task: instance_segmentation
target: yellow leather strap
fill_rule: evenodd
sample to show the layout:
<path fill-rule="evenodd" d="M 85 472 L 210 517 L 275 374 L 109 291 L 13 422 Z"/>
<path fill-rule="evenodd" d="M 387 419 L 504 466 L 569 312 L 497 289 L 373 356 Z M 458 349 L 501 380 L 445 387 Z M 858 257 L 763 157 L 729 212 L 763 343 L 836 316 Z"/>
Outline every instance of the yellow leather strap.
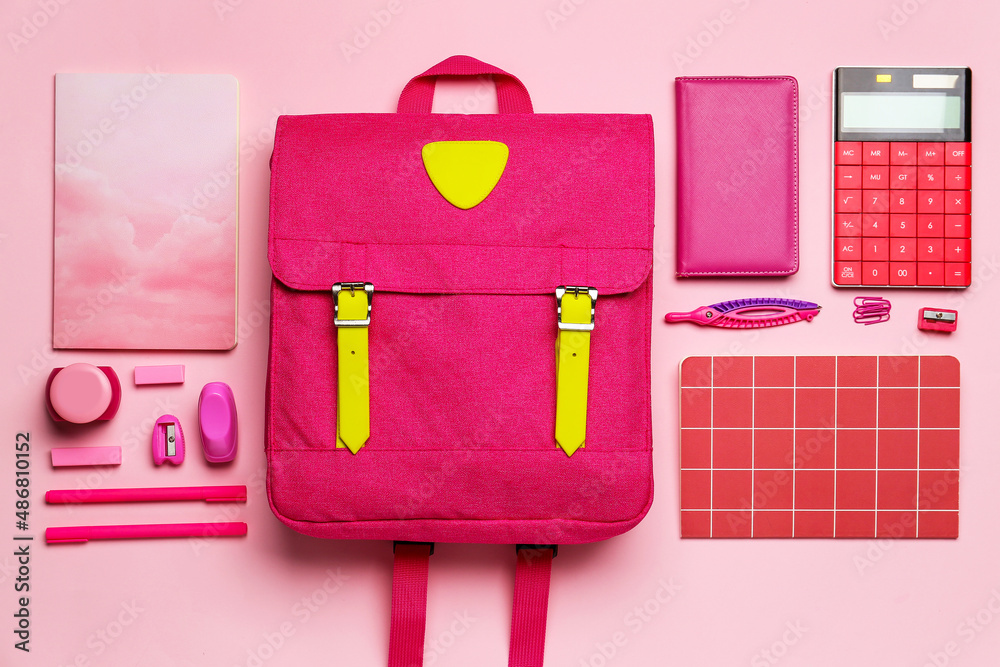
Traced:
<path fill-rule="evenodd" d="M 555 440 L 568 456 L 572 456 L 574 452 L 585 444 L 589 373 L 590 339 L 594 324 L 594 317 L 597 292 L 595 288 L 579 287 L 559 287 L 556 292 L 559 331 L 557 339 L 557 380 Z"/>
<path fill-rule="evenodd" d="M 335 325 L 337 329 L 338 370 L 337 397 L 337 448 L 347 447 L 354 455 L 363 447 L 370 435 L 369 378 L 369 349 L 368 328 L 370 320 L 373 285 L 369 283 L 337 283 L 333 288 L 335 307 Z"/>

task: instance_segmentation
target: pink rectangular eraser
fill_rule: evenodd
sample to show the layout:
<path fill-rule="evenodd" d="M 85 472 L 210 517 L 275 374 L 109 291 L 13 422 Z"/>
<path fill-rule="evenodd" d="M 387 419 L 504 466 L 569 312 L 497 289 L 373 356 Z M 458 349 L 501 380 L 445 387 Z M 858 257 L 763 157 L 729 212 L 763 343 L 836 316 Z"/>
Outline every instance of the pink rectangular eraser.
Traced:
<path fill-rule="evenodd" d="M 121 465 L 122 453 L 120 446 L 108 446 L 106 447 L 80 447 L 54 448 L 51 450 L 52 466 L 57 467 L 82 466 Z"/>
<path fill-rule="evenodd" d="M 184 365 L 160 365 L 158 366 L 136 366 L 134 370 L 134 381 L 136 385 L 162 384 L 183 383 L 185 369 Z"/>

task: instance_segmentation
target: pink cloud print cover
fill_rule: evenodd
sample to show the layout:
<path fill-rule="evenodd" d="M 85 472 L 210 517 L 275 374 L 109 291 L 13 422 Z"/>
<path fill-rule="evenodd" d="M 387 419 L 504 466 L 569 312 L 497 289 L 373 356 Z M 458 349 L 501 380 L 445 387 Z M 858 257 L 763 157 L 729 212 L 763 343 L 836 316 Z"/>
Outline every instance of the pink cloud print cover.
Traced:
<path fill-rule="evenodd" d="M 236 283 L 238 135 L 238 92 L 236 79 L 228 75 L 164 74 L 151 69 L 143 74 L 56 74 L 53 347 L 57 349 L 231 349 L 236 343 Z"/>
<path fill-rule="evenodd" d="M 713 276 L 785 276 L 798 271 L 797 81 L 791 76 L 765 76 L 761 77 L 680 77 L 676 79 L 677 173 L 677 253 L 676 274 L 680 277 Z"/>

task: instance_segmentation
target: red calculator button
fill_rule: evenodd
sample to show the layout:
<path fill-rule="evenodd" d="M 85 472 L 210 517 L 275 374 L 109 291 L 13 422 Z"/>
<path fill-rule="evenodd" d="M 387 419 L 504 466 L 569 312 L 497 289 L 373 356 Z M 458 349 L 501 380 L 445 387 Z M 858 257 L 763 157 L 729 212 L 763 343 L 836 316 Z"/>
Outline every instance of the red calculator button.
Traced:
<path fill-rule="evenodd" d="M 920 214 L 916 216 L 917 236 L 921 238 L 927 238 L 942 237 L 944 234 L 944 216 L 940 214 Z"/>
<path fill-rule="evenodd" d="M 866 213 L 862 215 L 862 232 L 864 237 L 885 237 L 889 235 L 889 214 L 874 214 Z"/>
<path fill-rule="evenodd" d="M 932 143 L 922 142 L 917 144 L 917 165 L 944 165 L 944 144 L 936 142 Z"/>
<path fill-rule="evenodd" d="M 950 166 L 945 168 L 944 175 L 944 188 L 949 189 L 965 190 L 970 188 L 970 167 L 964 166 Z"/>
<path fill-rule="evenodd" d="M 890 144 L 890 164 L 895 165 L 916 165 L 916 156 L 917 144 L 913 142 L 894 142 Z"/>
<path fill-rule="evenodd" d="M 917 264 L 914 262 L 890 262 L 889 269 L 889 284 L 895 286 L 912 286 L 916 285 L 917 273 Z"/>
<path fill-rule="evenodd" d="M 888 262 L 862 262 L 862 285 L 888 285 L 889 267 Z"/>
<path fill-rule="evenodd" d="M 971 213 L 971 191 L 948 191 L 942 194 L 945 198 L 944 205 L 944 211 L 948 214 L 967 214 Z"/>
<path fill-rule="evenodd" d="M 917 286 L 940 286 L 944 284 L 943 278 L 944 266 L 943 262 L 919 262 L 917 270 Z"/>
<path fill-rule="evenodd" d="M 927 262 L 941 262 L 944 258 L 944 239 L 940 238 L 932 239 L 920 239 L 917 245 L 917 257 L 918 261 Z"/>
<path fill-rule="evenodd" d="M 836 184 L 836 189 L 849 189 L 862 187 L 862 166 L 837 166 L 835 170 Z"/>
<path fill-rule="evenodd" d="M 917 186 L 917 168 L 913 166 L 891 166 L 889 179 L 890 187 L 900 189 L 915 189 Z"/>
<path fill-rule="evenodd" d="M 862 234 L 862 217 L 860 213 L 853 213 L 843 214 L 839 213 L 835 215 L 835 234 L 839 237 L 860 237 Z"/>
<path fill-rule="evenodd" d="M 943 183 L 944 175 L 944 167 L 936 166 L 920 166 L 917 170 L 917 178 L 918 188 L 923 189 L 940 189 L 945 187 Z"/>
<path fill-rule="evenodd" d="M 834 263 L 834 273 L 835 283 L 839 285 L 861 285 L 861 262 L 846 262 L 838 261 Z"/>
<path fill-rule="evenodd" d="M 889 243 L 888 239 L 882 238 L 866 238 L 862 240 L 862 259 L 865 263 L 873 261 L 884 261 L 889 259 Z"/>
<path fill-rule="evenodd" d="M 917 194 L 915 191 L 903 190 L 894 190 L 889 193 L 890 205 L 889 210 L 893 213 L 915 213 L 917 210 Z M 870 198 L 871 192 L 865 192 L 866 201 Z"/>
<path fill-rule="evenodd" d="M 964 142 L 950 142 L 945 144 L 945 164 L 949 165 L 966 166 L 971 165 L 971 144 Z"/>
<path fill-rule="evenodd" d="M 835 246 L 835 252 L 834 259 L 838 261 L 859 261 L 861 258 L 861 240 L 855 237 L 841 237 L 834 240 Z"/>
<path fill-rule="evenodd" d="M 944 236 L 948 238 L 968 238 L 970 235 L 970 223 L 971 215 L 948 215 L 944 217 Z"/>
<path fill-rule="evenodd" d="M 838 213 L 860 213 L 862 209 L 862 190 L 837 190 L 835 193 L 835 211 Z"/>
<path fill-rule="evenodd" d="M 914 237 L 917 233 L 917 220 L 915 214 L 890 214 L 890 218 L 890 237 Z"/>
<path fill-rule="evenodd" d="M 944 266 L 944 285 L 951 287 L 968 287 L 971 283 L 971 263 L 946 263 Z"/>
<path fill-rule="evenodd" d="M 895 238 L 889 240 L 889 259 L 894 262 L 911 262 L 916 260 L 916 248 L 917 240 L 909 238 Z"/>
<path fill-rule="evenodd" d="M 889 165 L 889 142 L 863 142 L 863 151 L 862 164 L 869 165 Z"/>
<path fill-rule="evenodd" d="M 861 192 L 862 202 L 862 211 L 868 213 L 886 213 L 890 211 L 889 202 L 889 190 L 864 190 Z"/>
<path fill-rule="evenodd" d="M 944 192 L 939 190 L 937 191 L 926 190 L 918 192 L 917 203 L 917 212 L 922 213 L 944 213 Z"/>
<path fill-rule="evenodd" d="M 866 189 L 872 189 L 885 188 L 890 186 L 889 175 L 889 166 L 864 166 L 862 169 L 862 187 Z"/>
<path fill-rule="evenodd" d="M 862 162 L 862 142 L 837 142 L 835 145 L 835 163 L 838 165 L 860 165 Z"/>
<path fill-rule="evenodd" d="M 944 258 L 946 262 L 968 262 L 970 259 L 970 239 L 966 238 L 960 239 L 947 239 L 945 243 L 945 254 Z"/>

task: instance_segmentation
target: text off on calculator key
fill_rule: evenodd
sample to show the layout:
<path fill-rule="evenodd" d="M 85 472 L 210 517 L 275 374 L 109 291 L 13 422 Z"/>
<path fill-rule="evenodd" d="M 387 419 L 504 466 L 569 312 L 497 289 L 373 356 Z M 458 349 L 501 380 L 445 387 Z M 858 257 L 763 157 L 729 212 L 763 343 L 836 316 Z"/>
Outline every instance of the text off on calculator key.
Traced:
<path fill-rule="evenodd" d="M 861 262 L 842 262 L 838 261 L 834 263 L 834 275 L 835 283 L 839 285 L 861 285 Z"/>
<path fill-rule="evenodd" d="M 889 284 L 893 286 L 915 286 L 917 278 L 917 262 L 890 262 L 889 267 Z"/>
<path fill-rule="evenodd" d="M 889 273 L 889 262 L 862 262 L 862 285 L 888 285 Z"/>
<path fill-rule="evenodd" d="M 971 144 L 963 142 L 949 142 L 945 144 L 945 165 L 971 165 Z"/>
<path fill-rule="evenodd" d="M 945 285 L 951 287 L 968 287 L 971 283 L 971 263 L 945 263 L 944 270 Z"/>

